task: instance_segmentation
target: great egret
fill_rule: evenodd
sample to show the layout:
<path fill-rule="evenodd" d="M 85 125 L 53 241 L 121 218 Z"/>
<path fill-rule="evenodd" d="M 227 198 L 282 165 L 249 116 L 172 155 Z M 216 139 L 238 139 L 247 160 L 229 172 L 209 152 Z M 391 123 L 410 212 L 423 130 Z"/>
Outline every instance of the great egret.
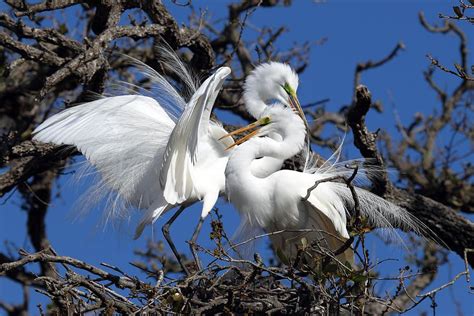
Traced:
<path fill-rule="evenodd" d="M 225 79 L 232 71 L 227 67 L 221 67 L 196 90 L 193 85 L 193 80 L 183 64 L 177 58 L 172 51 L 162 50 L 167 55 L 169 63 L 187 86 L 195 91 L 187 105 L 183 98 L 165 78 L 152 69 L 142 64 L 143 74 L 149 77 L 160 91 L 161 104 L 152 98 L 141 95 L 124 95 L 104 98 L 72 107 L 50 117 L 34 130 L 34 140 L 59 144 L 74 145 L 101 174 L 100 192 L 111 191 L 116 195 L 113 206 L 108 208 L 107 219 L 124 215 L 115 200 L 121 200 L 126 204 L 125 210 L 134 207 L 146 210 L 141 221 L 136 230 L 135 238 L 139 237 L 146 225 L 154 222 L 159 216 L 177 205 L 181 205 L 180 209 L 163 227 L 163 232 L 179 261 L 179 256 L 169 236 L 169 227 L 174 220 L 186 207 L 198 200 L 203 200 L 201 218 L 205 218 L 215 204 L 220 192 L 224 190 L 224 171 L 229 152 L 224 149 L 234 143 L 230 137 L 223 141 L 217 140 L 227 133 L 219 123 L 210 120 L 210 114 L 215 100 Z M 177 119 L 172 111 L 177 107 L 183 114 Z"/>
<path fill-rule="evenodd" d="M 275 105 L 283 105 L 290 108 L 295 112 L 299 114 L 307 127 L 307 122 L 296 94 L 299 83 L 299 78 L 295 71 L 287 64 L 279 62 L 269 62 L 258 65 L 245 79 L 243 97 L 245 107 L 249 114 L 256 119 L 263 118 L 267 111 Z M 266 176 L 280 169 L 285 159 L 279 159 L 271 157 L 265 157 L 265 159 L 258 161 L 251 165 L 252 171 L 257 176 Z M 225 136 L 231 136 L 251 129 L 263 121 L 258 121 L 242 129 L 239 129 Z M 257 132 L 249 134 L 237 141 L 234 145 L 244 142 Z M 282 136 L 277 133 L 272 133 L 267 136 L 280 140 Z"/>
<path fill-rule="evenodd" d="M 298 112 L 298 113 L 304 121 L 304 114 L 300 106 L 296 93 L 299 83 L 299 79 L 297 74 L 288 64 L 277 62 L 264 63 L 256 67 L 248 76 L 245 81 L 243 95 L 247 111 L 256 119 L 260 118 L 268 107 L 274 104 L 281 104 L 289 106 Z"/>
<path fill-rule="evenodd" d="M 101 176 L 98 192 L 103 194 L 111 191 L 114 195 L 112 207 L 108 209 L 107 218 L 129 216 L 128 212 L 121 214 L 122 209 L 117 201 L 125 203 L 125 211 L 129 210 L 130 206 L 146 210 L 141 221 L 136 230 L 135 238 L 139 237 L 146 225 L 154 222 L 160 215 L 178 205 L 182 205 L 163 227 L 163 233 L 177 259 L 181 262 L 179 255 L 169 235 L 170 226 L 186 207 L 198 200 L 203 200 L 203 205 L 200 220 L 192 237 L 191 250 L 197 262 L 199 262 L 193 248 L 204 219 L 213 207 L 219 195 L 224 189 L 225 178 L 224 171 L 229 153 L 225 148 L 235 145 L 232 139 L 219 140 L 226 132 L 220 124 L 210 120 L 210 114 L 215 100 L 225 78 L 231 71 L 228 67 L 221 67 L 196 90 L 193 78 L 175 53 L 165 48 L 160 48 L 166 63 L 179 77 L 186 87 L 194 93 L 187 105 L 181 94 L 161 75 L 149 67 L 137 61 L 144 75 L 150 78 L 160 93 L 155 95 L 160 101 L 141 95 L 125 95 L 104 98 L 72 107 L 52 116 L 34 130 L 34 140 L 76 146 L 99 172 Z M 269 158 L 256 163 L 254 172 L 258 175 L 264 176 L 279 169 L 283 161 Z M 182 113 L 178 120 L 173 113 L 176 107 Z M 297 111 L 299 105 L 293 104 Z"/>
<path fill-rule="evenodd" d="M 336 167 L 317 170 L 313 173 L 284 170 L 277 171 L 266 177 L 255 176 L 252 171 L 252 165 L 263 157 L 272 157 L 286 160 L 302 150 L 305 143 L 306 130 L 304 121 L 290 109 L 286 108 L 282 105 L 273 105 L 262 113 L 263 117 L 250 127 L 254 128 L 258 125 L 264 126 L 252 133 L 254 137 L 243 143 L 231 153 L 225 172 L 226 178 L 226 191 L 229 201 L 234 204 L 241 215 L 245 226 L 256 226 L 262 228 L 268 233 L 278 256 L 286 263 L 296 260 L 299 249 L 316 241 L 331 251 L 340 250 L 349 237 L 346 225 L 346 216 L 355 204 L 353 195 L 346 184 L 335 182 L 322 182 L 307 196 L 308 191 L 317 181 L 339 175 L 351 174 L 353 170 L 340 170 Z M 406 211 L 363 189 L 355 188 L 360 205 L 361 215 L 367 217 L 375 227 L 405 226 L 422 233 L 422 225 Z M 353 253 L 350 248 L 336 256 L 342 263 L 353 262 Z M 321 257 L 320 253 L 313 251 L 308 259 L 310 266 L 314 266 L 317 258 Z M 282 136 L 280 141 L 266 136 L 275 133 Z"/>

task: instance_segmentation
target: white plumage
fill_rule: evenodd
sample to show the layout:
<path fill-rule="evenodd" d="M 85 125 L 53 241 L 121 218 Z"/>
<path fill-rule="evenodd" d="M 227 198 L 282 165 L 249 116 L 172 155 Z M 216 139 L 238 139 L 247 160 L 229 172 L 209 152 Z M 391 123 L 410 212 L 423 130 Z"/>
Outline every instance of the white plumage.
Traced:
<path fill-rule="evenodd" d="M 67 109 L 49 118 L 34 130 L 34 140 L 59 144 L 74 145 L 101 174 L 102 181 L 109 189 L 114 191 L 124 200 L 133 206 L 141 208 L 148 208 L 155 204 L 165 204 L 158 179 L 160 169 L 155 167 L 162 164 L 164 151 L 170 134 L 176 124 L 159 104 L 151 98 L 137 95 L 127 95 L 101 99 Z M 114 217 L 121 215 L 116 208 L 110 208 L 109 216 Z"/>
<path fill-rule="evenodd" d="M 308 188 L 318 179 L 325 175 L 315 175 L 287 170 L 276 171 L 267 177 L 256 177 L 252 172 L 252 168 L 248 168 L 261 157 L 271 157 L 282 159 L 290 158 L 301 151 L 305 142 L 305 126 L 302 119 L 290 109 L 275 105 L 265 110 L 264 115 L 270 117 L 271 123 L 259 130 L 259 137 L 254 138 L 239 146 L 231 155 L 226 170 L 226 192 L 231 203 L 233 203 L 241 214 L 245 225 L 257 226 L 262 228 L 268 233 L 284 230 L 290 230 L 270 237 L 274 247 L 282 260 L 288 263 L 289 258 L 295 259 L 298 246 L 301 246 L 301 238 L 305 238 L 310 242 L 317 240 L 321 240 L 323 244 L 333 251 L 343 244 L 349 237 L 346 227 L 345 205 L 329 185 L 320 184 L 307 201 L 302 201 Z M 279 141 L 265 136 L 271 133 L 277 133 L 283 138 Z M 352 261 L 352 256 L 349 250 L 342 255 L 345 261 Z M 315 232 L 294 232 L 310 228 Z"/>
<path fill-rule="evenodd" d="M 227 133 L 219 123 L 210 120 L 210 115 L 218 93 L 225 79 L 230 73 L 230 67 L 221 67 L 196 89 L 195 80 L 175 53 L 165 47 L 160 47 L 162 61 L 178 76 L 185 87 L 192 95 L 188 102 L 163 76 L 141 62 L 131 58 L 134 64 L 141 70 L 141 74 L 149 78 L 158 92 L 152 98 L 141 95 L 128 95 L 108 97 L 71 107 L 49 118 L 34 130 L 34 140 L 76 146 L 101 175 L 101 179 L 97 186 L 96 194 L 105 196 L 111 193 L 114 197 L 107 209 L 106 219 L 129 216 L 128 210 L 133 207 L 145 210 L 142 219 L 136 230 L 135 238 L 139 237 L 146 225 L 153 223 L 160 215 L 178 205 L 188 205 L 198 200 L 203 200 L 201 218 L 207 217 L 225 186 L 224 172 L 230 150 L 225 150 L 234 144 L 232 138 L 220 139 Z M 255 173 L 264 176 L 279 169 L 283 161 L 269 158 L 256 163 Z M 138 87 L 142 95 L 150 92 Z"/>
<path fill-rule="evenodd" d="M 163 106 L 154 99 L 139 95 L 129 95 L 109 97 L 69 108 L 49 118 L 34 130 L 34 140 L 76 146 L 101 175 L 101 189 L 104 194 L 111 190 L 127 205 L 146 210 L 136 232 L 136 238 L 140 235 L 147 224 L 151 224 L 164 212 L 179 204 L 187 205 L 198 200 L 203 200 L 202 217 L 206 216 L 214 205 L 225 184 L 224 170 L 229 152 L 224 149 L 234 143 L 231 137 L 218 141 L 226 132 L 219 124 L 210 120 L 210 114 L 218 93 L 225 79 L 230 73 L 230 68 L 222 67 L 206 80 L 194 93 L 187 105 L 181 96 L 166 79 L 150 68 L 145 68 L 144 75 L 150 77 L 161 92 L 160 99 L 169 102 L 168 106 Z M 168 60 L 174 61 L 173 67 L 189 88 L 193 89 L 191 77 L 182 64 L 172 53 L 168 53 Z M 108 209 L 107 218 L 123 216 L 118 208 L 113 206 Z M 183 110 L 177 123 L 173 110 Z"/>
<path fill-rule="evenodd" d="M 101 190 L 114 192 L 128 206 L 146 210 L 136 232 L 136 238 L 141 234 L 145 226 L 152 223 L 164 212 L 178 205 L 188 205 L 198 200 L 203 200 L 201 219 L 205 218 L 225 188 L 230 201 L 235 204 L 246 224 L 258 226 L 269 232 L 291 230 L 271 237 L 273 244 L 284 261 L 293 258 L 304 238 L 310 242 L 317 240 L 332 251 L 338 249 L 349 237 L 346 226 L 346 213 L 353 208 L 353 197 L 346 185 L 333 182 L 322 182 L 307 199 L 302 199 L 315 181 L 339 174 L 346 175 L 352 171 L 334 166 L 322 169 L 305 166 L 306 173 L 285 170 L 279 171 L 283 161 L 299 153 L 305 146 L 307 124 L 296 96 L 298 76 L 287 64 L 271 63 L 260 65 L 248 77 L 245 84 L 244 99 L 249 113 L 264 123 L 268 117 L 271 123 L 261 128 L 256 137 L 233 150 L 225 149 L 234 145 L 232 138 L 223 138 L 227 133 L 222 126 L 209 118 L 218 93 L 231 70 L 227 67 L 220 68 L 196 89 L 192 77 L 175 54 L 163 50 L 170 66 L 193 94 L 188 103 L 163 76 L 145 66 L 143 74 L 151 79 L 161 92 L 156 99 L 140 95 L 127 95 L 104 98 L 67 109 L 49 118 L 34 131 L 36 140 L 76 146 L 101 175 Z M 362 189 L 357 189 L 362 214 L 379 227 L 403 224 L 416 229 L 420 226 L 407 212 Z M 340 260 L 352 262 L 352 252 L 348 250 L 339 255 Z M 112 206 L 107 217 L 125 216 Z M 310 229 L 314 231 L 301 233 L 293 230 Z"/>
<path fill-rule="evenodd" d="M 258 67 L 249 77 L 252 83 L 246 83 L 245 100 L 251 101 L 250 106 L 251 113 L 268 119 L 259 122 L 271 122 L 259 130 L 255 137 L 242 144 L 231 153 L 225 172 L 226 176 L 226 192 L 230 202 L 234 204 L 242 217 L 244 227 L 257 226 L 264 229 L 267 233 L 284 232 L 270 235 L 273 246 L 282 260 L 287 263 L 294 261 L 299 248 L 316 241 L 322 246 L 331 251 L 337 251 L 349 238 L 346 215 L 354 210 L 354 197 L 346 184 L 337 182 L 321 182 L 305 200 L 309 188 L 317 181 L 335 176 L 350 177 L 354 171 L 345 167 L 346 163 L 338 161 L 338 154 L 335 154 L 335 163 L 318 168 L 307 159 L 310 165 L 304 167 L 306 172 L 280 170 L 263 177 L 255 174 L 255 164 L 264 159 L 270 157 L 281 160 L 290 158 L 306 148 L 306 124 L 300 107 L 294 95 L 298 81 L 294 72 L 289 68 L 274 64 L 270 64 L 263 67 Z M 373 226 L 384 228 L 398 227 L 411 229 L 421 234 L 429 232 L 425 226 L 403 209 L 361 188 L 355 188 L 359 199 L 361 215 L 367 218 Z M 337 256 L 343 262 L 353 262 L 353 253 L 351 249 L 347 249 Z M 310 265 L 315 264 L 312 260 L 320 257 L 320 253 L 312 251 L 311 258 L 306 258 Z M 267 100 L 277 102 L 267 107 Z M 272 84 L 266 83 L 266 79 L 276 81 Z M 371 171 L 360 168 L 361 173 Z M 283 91 L 275 87 L 286 87 Z M 287 92 L 287 100 L 282 96 Z M 263 77 L 270 74 L 268 78 Z"/>
<path fill-rule="evenodd" d="M 277 103 L 289 106 L 289 91 L 285 91 L 285 86 L 290 87 L 295 94 L 297 90 L 299 82 L 298 76 L 289 65 L 278 62 L 270 62 L 268 63 L 264 63 L 256 67 L 248 76 L 245 80 L 243 97 L 247 111 L 255 118 L 260 118 L 267 107 L 273 103 Z"/>

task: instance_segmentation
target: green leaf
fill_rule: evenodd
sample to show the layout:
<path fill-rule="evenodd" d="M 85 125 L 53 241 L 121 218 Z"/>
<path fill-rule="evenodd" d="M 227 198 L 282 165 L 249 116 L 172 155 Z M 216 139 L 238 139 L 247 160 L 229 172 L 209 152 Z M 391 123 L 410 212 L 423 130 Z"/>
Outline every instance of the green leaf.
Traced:
<path fill-rule="evenodd" d="M 63 23 L 59 25 L 58 30 L 59 33 L 64 34 L 68 33 L 68 29 L 66 25 L 66 24 Z"/>
<path fill-rule="evenodd" d="M 368 276 L 363 276 L 365 275 L 357 274 L 359 275 L 355 275 L 350 279 L 352 280 L 356 283 L 362 283 L 368 280 Z"/>

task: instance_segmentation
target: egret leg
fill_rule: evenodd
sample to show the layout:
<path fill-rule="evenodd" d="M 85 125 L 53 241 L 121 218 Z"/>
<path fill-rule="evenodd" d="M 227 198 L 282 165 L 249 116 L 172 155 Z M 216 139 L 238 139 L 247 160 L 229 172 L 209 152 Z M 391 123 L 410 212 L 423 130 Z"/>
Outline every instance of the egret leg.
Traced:
<path fill-rule="evenodd" d="M 187 269 L 182 261 L 181 255 L 178 252 L 171 238 L 170 233 L 170 227 L 171 225 L 176 219 L 184 210 L 187 207 L 183 205 L 179 208 L 171 218 L 163 225 L 162 230 L 164 236 L 179 264 L 185 273 L 189 275 L 190 273 L 188 269 Z"/>
<path fill-rule="evenodd" d="M 189 243 L 191 252 L 194 258 L 195 263 L 197 267 L 197 268 L 199 272 L 202 268 L 200 260 L 196 251 L 196 245 L 197 239 L 199 235 L 203 225 L 204 219 L 201 215 L 198 223 L 192 236 L 192 238 Z"/>

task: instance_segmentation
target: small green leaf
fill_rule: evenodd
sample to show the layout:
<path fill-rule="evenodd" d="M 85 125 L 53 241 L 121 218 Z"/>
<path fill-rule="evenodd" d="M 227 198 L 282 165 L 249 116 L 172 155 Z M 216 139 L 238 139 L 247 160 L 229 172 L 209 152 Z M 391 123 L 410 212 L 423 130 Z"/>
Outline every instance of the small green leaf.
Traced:
<path fill-rule="evenodd" d="M 367 281 L 368 277 L 360 274 L 356 275 L 355 275 L 351 278 L 354 282 L 358 283 L 362 283 L 366 281 Z"/>
<path fill-rule="evenodd" d="M 58 28 L 58 32 L 62 34 L 66 34 L 68 32 L 68 28 L 67 28 L 66 24 L 62 23 L 63 24 L 60 24 Z"/>

